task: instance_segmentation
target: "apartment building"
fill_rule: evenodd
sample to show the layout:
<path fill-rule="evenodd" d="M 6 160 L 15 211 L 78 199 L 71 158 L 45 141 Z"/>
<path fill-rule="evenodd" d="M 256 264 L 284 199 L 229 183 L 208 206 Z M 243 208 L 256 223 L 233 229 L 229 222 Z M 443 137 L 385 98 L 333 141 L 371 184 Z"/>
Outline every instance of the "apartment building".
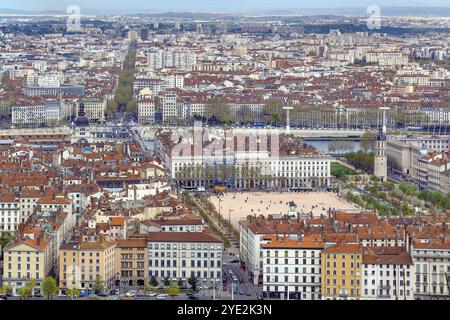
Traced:
<path fill-rule="evenodd" d="M 162 118 L 161 117 L 162 122 L 166 122 L 175 121 L 177 120 L 179 115 L 178 116 L 177 97 L 177 92 L 174 90 L 167 90 L 159 95 L 160 102 L 160 106 L 161 110 L 160 110 Z"/>
<path fill-rule="evenodd" d="M 271 298 L 307 300 L 317 300 L 321 299 L 321 252 L 323 249 L 323 242 L 320 235 L 306 235 L 299 240 L 286 237 L 278 237 L 273 235 L 264 237 L 265 242 L 260 246 L 263 253 L 263 296 Z"/>
<path fill-rule="evenodd" d="M 115 262 L 115 269 L 120 279 L 120 285 L 128 287 L 139 286 L 145 286 L 148 282 L 148 260 L 147 239 L 125 239 L 116 241 Z"/>
<path fill-rule="evenodd" d="M 105 121 L 105 116 L 107 104 L 107 100 L 105 99 L 89 98 L 84 98 L 79 101 L 84 104 L 84 108 L 85 114 L 89 120 L 102 122 Z"/>
<path fill-rule="evenodd" d="M 413 261 L 410 255 L 404 247 L 365 247 L 363 251 L 362 262 L 362 284 L 361 299 L 376 300 L 413 300 L 415 290 Z"/>
<path fill-rule="evenodd" d="M 446 299 L 450 294 L 449 288 L 450 278 L 450 243 L 448 240 L 436 239 L 414 239 L 410 251 L 414 263 L 415 279 L 412 280 L 415 282 L 415 291 L 414 295 L 416 299 Z"/>
<path fill-rule="evenodd" d="M 166 277 L 173 281 L 181 280 L 185 282 L 191 277 L 195 277 L 200 285 L 213 285 L 220 286 L 222 279 L 222 263 L 223 243 L 220 237 L 210 233 L 204 232 L 152 232 L 147 235 L 148 245 L 148 259 L 149 277 L 155 276 L 159 281 Z"/>
<path fill-rule="evenodd" d="M 147 99 L 142 99 L 138 100 L 137 104 L 138 112 L 138 122 L 141 124 L 151 124 L 155 122 L 155 103 L 153 99 Z"/>
<path fill-rule="evenodd" d="M 19 224 L 25 222 L 21 212 L 19 204 L 14 194 L 3 194 L 0 198 L 0 234 L 3 232 L 13 232 L 17 230 Z"/>
<path fill-rule="evenodd" d="M 60 248 L 59 261 L 59 284 L 60 288 L 75 288 L 87 290 L 93 290 L 97 279 L 101 280 L 105 289 L 109 289 L 114 285 L 117 278 L 116 270 L 115 253 L 116 243 L 109 242 L 100 238 L 99 241 L 73 241 L 62 244 Z"/>
<path fill-rule="evenodd" d="M 158 50 L 153 50 L 148 53 L 148 66 L 150 70 L 156 70 L 169 67 L 174 67 L 181 70 L 192 70 L 197 62 L 197 57 L 196 53 L 188 50 L 182 49 L 178 49 L 164 50 L 160 49 Z"/>
<path fill-rule="evenodd" d="M 13 240 L 4 248 L 3 253 L 4 260 L 3 265 L 3 285 L 8 285 L 12 287 L 14 293 L 18 293 L 18 289 L 24 286 L 26 282 L 32 279 L 36 280 L 37 285 L 40 285 L 46 276 L 48 276 L 52 268 L 52 253 L 51 242 L 39 236 L 35 239 Z"/>
<path fill-rule="evenodd" d="M 361 295 L 362 279 L 361 269 L 362 267 L 362 249 L 360 245 L 356 244 L 348 244 L 342 243 L 340 244 L 336 244 L 326 248 L 322 252 L 322 300 L 354 300 L 359 299 Z"/>
<path fill-rule="evenodd" d="M 292 225 L 282 220 L 271 219 L 270 221 L 259 217 L 248 216 L 246 221 L 239 221 L 240 237 L 240 258 L 242 266 L 247 273 L 254 284 L 263 284 L 263 256 L 264 252 L 261 248 L 266 241 L 263 239 L 278 234 L 284 234 L 288 235 L 290 239 L 298 239 L 298 233 L 300 232 L 300 228 L 298 224 L 294 224 Z"/>
<path fill-rule="evenodd" d="M 43 103 L 45 104 L 27 105 L 13 106 L 11 110 L 12 114 L 12 125 L 19 127 L 31 127 L 45 125 L 57 125 L 62 118 L 62 111 L 59 103 Z"/>
<path fill-rule="evenodd" d="M 420 188 L 428 188 L 436 191 L 440 191 L 445 193 L 450 192 L 450 189 L 448 189 L 448 177 L 450 174 L 450 155 L 446 152 L 436 153 L 438 152 L 429 152 L 427 153 L 422 153 L 417 161 L 416 172 L 416 178 L 418 181 Z"/>
<path fill-rule="evenodd" d="M 85 92 L 85 87 L 80 85 L 63 85 L 65 86 L 51 87 L 28 86 L 22 88 L 22 92 L 25 96 L 32 97 L 40 97 L 49 96 L 58 97 L 63 96 L 74 95 L 79 97 L 84 96 Z"/>

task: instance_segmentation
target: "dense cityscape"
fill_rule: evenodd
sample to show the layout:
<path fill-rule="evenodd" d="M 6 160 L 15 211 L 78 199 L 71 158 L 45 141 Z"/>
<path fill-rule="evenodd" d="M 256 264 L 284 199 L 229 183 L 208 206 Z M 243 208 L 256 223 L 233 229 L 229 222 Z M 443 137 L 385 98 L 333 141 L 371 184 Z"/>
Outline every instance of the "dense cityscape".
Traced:
<path fill-rule="evenodd" d="M 192 12 L 102 14 L 74 6 L 60 12 L 30 12 L 0 8 L 0 300 L 450 300 L 450 13 L 444 8 L 441 15 L 395 12 L 385 16 L 374 8 L 370 14 L 244 14 Z"/>

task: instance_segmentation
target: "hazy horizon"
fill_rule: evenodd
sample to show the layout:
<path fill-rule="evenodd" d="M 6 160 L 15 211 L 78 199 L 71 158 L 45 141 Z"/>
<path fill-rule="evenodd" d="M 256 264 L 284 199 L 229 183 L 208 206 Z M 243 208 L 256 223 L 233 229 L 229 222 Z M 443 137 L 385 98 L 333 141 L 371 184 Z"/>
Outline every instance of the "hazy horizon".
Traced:
<path fill-rule="evenodd" d="M 419 8 L 450 7 L 450 0 L 381 0 L 346 0 L 342 1 L 326 0 L 305 1 L 293 0 L 228 0 L 221 2 L 214 0 L 194 0 L 188 1 L 182 0 L 148 1 L 142 0 L 114 1 L 99 0 L 95 1 L 81 0 L 77 1 L 69 0 L 43 0 L 39 1 L 27 0 L 0 0 L 0 8 L 5 9 L 29 11 L 65 11 L 68 6 L 73 5 L 78 5 L 82 9 L 109 12 L 107 11 L 123 10 L 127 12 L 135 10 L 155 11 L 200 12 L 250 12 L 273 11 L 288 11 L 306 9 L 336 9 L 363 8 L 372 5 L 389 8 L 396 7 Z"/>

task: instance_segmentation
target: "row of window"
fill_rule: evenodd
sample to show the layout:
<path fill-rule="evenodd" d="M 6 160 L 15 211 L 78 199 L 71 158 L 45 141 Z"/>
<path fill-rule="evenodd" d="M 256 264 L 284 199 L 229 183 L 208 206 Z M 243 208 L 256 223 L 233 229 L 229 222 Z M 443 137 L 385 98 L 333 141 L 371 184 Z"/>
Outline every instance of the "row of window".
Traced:
<path fill-rule="evenodd" d="M 192 271 L 189 273 L 183 270 L 184 271 L 179 272 L 176 270 L 150 270 L 149 273 L 149 277 L 155 276 L 156 277 L 168 277 L 177 278 L 181 277 L 182 278 L 195 277 L 198 279 L 202 278 L 205 279 L 212 278 L 221 279 L 221 272 L 219 271 L 213 272 L 215 271 L 210 271 L 209 273 L 206 271 L 200 272 L 202 271 L 195 271 L 197 272 Z"/>
<path fill-rule="evenodd" d="M 177 253 L 176 251 L 172 252 L 160 251 L 161 252 L 157 251 L 153 252 L 149 252 L 149 257 L 177 257 Z M 210 258 L 214 258 L 216 257 L 220 258 L 221 254 L 220 252 L 215 253 L 213 252 L 203 252 L 203 257 L 205 258 L 212 257 Z M 192 258 L 196 258 L 194 257 L 200 258 L 202 257 L 202 253 L 200 252 L 194 253 L 196 252 L 191 252 L 190 257 Z M 186 252 L 182 252 L 180 257 L 185 257 L 189 256 Z"/>
<path fill-rule="evenodd" d="M 168 244 L 162 243 L 149 243 L 148 245 L 148 249 L 153 249 L 157 250 L 159 249 L 164 250 L 177 249 L 179 244 L 175 243 L 166 243 Z M 209 250 L 207 249 L 214 250 L 222 250 L 221 245 L 217 244 L 212 244 L 208 246 L 208 244 L 190 244 L 189 248 L 192 250 Z M 188 244 L 181 244 L 181 249 L 184 250 L 188 248 Z"/>
<path fill-rule="evenodd" d="M 217 260 L 216 262 L 213 260 L 209 260 L 209 264 L 207 260 L 191 260 L 190 263 L 190 267 L 202 267 L 206 268 L 209 267 L 213 268 L 215 267 L 220 268 L 221 266 L 221 260 Z M 149 267 L 178 267 L 177 262 L 178 260 L 150 259 L 149 262 Z M 188 265 L 186 261 L 187 260 L 181 260 L 181 267 L 187 267 Z"/>
<path fill-rule="evenodd" d="M 280 255 L 278 250 L 275 250 L 274 253 L 274 257 L 278 257 L 281 256 L 281 252 Z M 302 251 L 302 257 L 308 257 L 308 252 L 306 251 Z M 285 257 L 289 257 L 289 251 L 285 250 L 283 256 Z M 271 251 L 269 250 L 266 251 L 266 256 L 269 257 L 271 256 Z M 299 257 L 300 253 L 299 251 L 295 251 L 294 254 L 295 257 Z M 310 257 L 315 257 L 315 251 L 310 251 Z M 320 257 L 320 253 L 318 253 L 319 258 Z"/>

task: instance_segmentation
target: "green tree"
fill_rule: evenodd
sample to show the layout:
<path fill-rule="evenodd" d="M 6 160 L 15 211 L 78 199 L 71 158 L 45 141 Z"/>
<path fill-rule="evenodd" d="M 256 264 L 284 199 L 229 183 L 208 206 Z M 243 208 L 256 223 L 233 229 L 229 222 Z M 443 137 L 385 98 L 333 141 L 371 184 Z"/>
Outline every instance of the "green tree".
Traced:
<path fill-rule="evenodd" d="M 171 283 L 169 277 L 164 277 L 163 280 L 164 287 L 165 286 L 167 287 L 170 286 Z"/>
<path fill-rule="evenodd" d="M 0 294 L 3 295 L 12 294 L 12 286 L 8 285 L 4 285 L 3 287 L 0 287 Z"/>
<path fill-rule="evenodd" d="M 97 294 L 103 292 L 105 290 L 105 286 L 104 282 L 100 276 L 98 275 L 97 275 L 95 280 L 94 287 L 94 293 Z"/>
<path fill-rule="evenodd" d="M 367 153 L 368 152 L 373 151 L 374 146 L 376 137 L 376 132 L 366 131 L 362 136 L 360 145 L 362 150 Z"/>
<path fill-rule="evenodd" d="M 56 296 L 58 292 L 58 290 L 56 282 L 54 278 L 50 276 L 48 276 L 43 280 L 42 287 L 43 295 L 48 297 L 46 298 L 49 299 L 52 297 Z"/>
<path fill-rule="evenodd" d="M 165 293 L 173 297 L 179 294 L 180 293 L 180 289 L 178 285 L 176 284 L 172 284 L 170 287 L 166 288 Z"/>
<path fill-rule="evenodd" d="M 0 244 L 1 248 L 5 248 L 10 241 L 12 237 L 11 233 L 9 232 L 3 232 L 0 237 Z"/>
<path fill-rule="evenodd" d="M 272 117 L 272 122 L 276 125 L 278 125 L 281 121 L 281 115 L 278 113 L 274 113 L 270 116 Z"/>
<path fill-rule="evenodd" d="M 71 290 L 71 294 L 72 298 L 76 298 L 79 297 L 80 293 L 80 289 L 76 287 L 75 287 Z"/>
<path fill-rule="evenodd" d="M 150 284 L 154 287 L 158 287 L 159 285 L 159 283 L 156 277 L 155 276 L 151 276 L 150 280 Z"/>
<path fill-rule="evenodd" d="M 145 286 L 144 291 L 147 293 L 156 293 L 158 290 L 157 286 L 154 286 L 150 283 Z"/>
<path fill-rule="evenodd" d="M 36 287 L 36 280 L 32 279 L 28 280 L 23 287 L 19 289 L 19 296 L 23 298 L 28 298 L 32 296 L 33 292 L 33 288 Z"/>
<path fill-rule="evenodd" d="M 189 277 L 188 282 L 191 286 L 191 289 L 194 291 L 198 290 L 197 289 L 197 278 L 192 274 L 190 278 Z"/>
<path fill-rule="evenodd" d="M 211 119 L 209 118 L 214 118 L 218 120 L 223 123 L 227 124 L 236 120 L 232 115 L 231 111 L 231 107 L 226 99 L 222 97 L 216 97 L 209 99 L 205 105 L 205 109 L 204 113 L 206 118 Z"/>

